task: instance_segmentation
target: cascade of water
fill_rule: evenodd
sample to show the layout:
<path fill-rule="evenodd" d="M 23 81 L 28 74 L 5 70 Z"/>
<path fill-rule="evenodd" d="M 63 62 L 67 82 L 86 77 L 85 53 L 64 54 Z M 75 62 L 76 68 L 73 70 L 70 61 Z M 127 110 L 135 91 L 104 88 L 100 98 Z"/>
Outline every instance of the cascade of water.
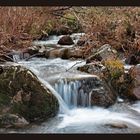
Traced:
<path fill-rule="evenodd" d="M 67 105 L 61 97 L 53 87 L 45 80 L 41 77 L 40 78 L 40 73 L 37 69 L 30 65 L 25 64 L 27 65 L 25 66 L 35 73 L 39 80 L 53 93 L 51 94 L 55 94 L 53 95 L 58 99 L 59 105 L 59 111 L 60 113 L 64 113 L 68 114 L 69 110 Z M 60 92 L 61 94 L 61 91 Z"/>
<path fill-rule="evenodd" d="M 81 82 L 76 80 L 74 81 L 67 81 L 67 79 L 63 79 L 59 80 L 56 84 L 55 82 L 54 88 L 59 94 L 62 98 L 69 108 L 78 107 L 76 106 L 88 107 L 90 104 L 90 96 L 86 93 L 84 93 L 83 89 L 80 89 L 81 85 Z"/>
<path fill-rule="evenodd" d="M 20 60 L 20 56 L 18 54 L 15 54 L 14 56 L 13 54 L 13 58 L 14 62 L 19 62 Z"/>
<path fill-rule="evenodd" d="M 69 110 L 68 107 L 61 97 L 54 89 L 49 83 L 41 78 L 38 77 L 41 82 L 51 91 L 58 100 L 60 108 L 59 109 L 60 113 L 63 113 L 68 114 Z"/>

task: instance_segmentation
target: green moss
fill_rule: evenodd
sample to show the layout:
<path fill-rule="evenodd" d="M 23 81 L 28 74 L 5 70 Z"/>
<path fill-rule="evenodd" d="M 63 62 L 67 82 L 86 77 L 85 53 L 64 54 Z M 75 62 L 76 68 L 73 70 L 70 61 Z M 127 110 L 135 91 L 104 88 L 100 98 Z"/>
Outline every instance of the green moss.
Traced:
<path fill-rule="evenodd" d="M 0 75 L 0 87 L 1 91 L 0 96 L 0 104 L 1 106 L 6 105 L 10 106 L 10 113 L 17 114 L 21 115 L 22 116 L 30 122 L 34 121 L 38 120 L 43 120 L 48 118 L 57 113 L 59 105 L 57 99 L 51 94 L 49 90 L 42 86 L 41 82 L 38 79 L 31 71 L 27 69 L 20 66 L 9 66 L 11 67 L 5 69 L 4 73 Z M 20 102 L 15 103 L 14 101 L 13 103 L 11 102 L 12 98 L 20 91 L 22 91 L 22 101 Z M 29 100 L 24 100 L 24 96 L 25 97 L 30 94 L 30 96 Z"/>

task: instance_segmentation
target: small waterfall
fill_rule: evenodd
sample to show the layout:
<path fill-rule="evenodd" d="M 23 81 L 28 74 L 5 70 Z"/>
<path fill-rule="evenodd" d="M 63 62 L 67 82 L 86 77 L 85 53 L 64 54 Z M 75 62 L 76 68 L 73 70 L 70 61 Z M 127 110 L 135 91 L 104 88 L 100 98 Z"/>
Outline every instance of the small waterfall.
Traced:
<path fill-rule="evenodd" d="M 15 62 L 19 62 L 20 60 L 20 55 L 18 54 L 14 54 L 13 57 L 13 61 Z"/>
<path fill-rule="evenodd" d="M 90 102 L 89 95 L 83 91 L 83 89 L 81 87 L 81 82 L 77 80 L 73 81 L 67 81 L 67 79 L 63 79 L 59 80 L 56 84 L 55 82 L 54 88 L 59 94 L 62 98 L 69 108 L 72 108 L 80 106 L 83 107 L 88 107 L 90 106 Z"/>
<path fill-rule="evenodd" d="M 53 88 L 49 83 L 41 78 L 38 77 L 39 80 L 51 91 L 58 100 L 60 107 L 59 109 L 60 113 L 64 113 L 68 114 L 69 110 L 68 107 L 61 97 Z"/>
<path fill-rule="evenodd" d="M 68 106 L 67 105 L 61 97 L 53 87 L 45 80 L 41 77 L 40 76 L 40 72 L 35 68 L 29 65 L 28 67 L 28 62 L 26 65 L 27 69 L 28 68 L 35 73 L 38 78 L 44 85 L 45 86 L 53 93 L 51 94 L 55 94 L 53 95 L 58 99 L 59 105 L 59 112 L 62 113 L 68 114 L 69 110 Z"/>

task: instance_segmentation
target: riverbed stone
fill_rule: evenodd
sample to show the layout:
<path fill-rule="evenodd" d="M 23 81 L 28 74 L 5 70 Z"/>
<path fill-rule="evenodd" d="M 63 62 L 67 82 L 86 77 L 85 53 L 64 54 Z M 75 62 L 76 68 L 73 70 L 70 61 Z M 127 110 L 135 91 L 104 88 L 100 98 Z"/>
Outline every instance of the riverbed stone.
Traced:
<path fill-rule="evenodd" d="M 99 84 L 92 83 L 92 85 L 95 84 L 93 85 L 97 85 L 93 87 L 93 86 L 91 86 L 92 88 L 90 92 L 88 93 L 90 94 L 91 106 L 95 106 L 93 105 L 104 107 L 109 107 L 109 106 L 114 104 L 116 102 L 117 96 L 110 88 L 105 81 L 102 80 L 98 78 L 98 80 L 96 82 L 97 83 Z"/>
<path fill-rule="evenodd" d="M 2 115 L 6 113 L 14 114 L 18 114 L 20 116 L 24 117 L 27 121 L 31 122 L 40 121 L 47 119 L 53 116 L 57 113 L 59 105 L 58 106 L 58 101 L 55 96 L 51 93 L 51 91 L 40 82 L 36 75 L 26 68 L 18 64 L 12 63 L 8 62 L 10 63 L 1 64 L 2 72 L 0 75 L 0 114 Z"/>
<path fill-rule="evenodd" d="M 105 70 L 105 67 L 102 63 L 98 61 L 94 61 L 94 62 L 86 64 L 83 66 L 77 68 L 77 70 L 79 70 L 83 72 L 85 72 L 91 74 L 98 75 L 99 76 L 102 72 L 104 68 Z"/>
<path fill-rule="evenodd" d="M 75 58 L 83 58 L 83 54 L 84 54 L 83 50 L 75 47 L 67 48 L 61 47 L 56 48 L 51 50 L 46 50 L 45 55 L 46 58 L 60 58 L 64 59 Z"/>
<path fill-rule="evenodd" d="M 69 35 L 66 35 L 61 38 L 60 39 L 58 42 L 59 45 L 73 45 L 74 43 L 72 39 Z"/>
<path fill-rule="evenodd" d="M 123 123 L 115 122 L 111 122 L 113 123 L 109 123 L 104 126 L 108 126 L 112 128 L 120 129 L 124 129 L 128 128 L 127 124 Z"/>
<path fill-rule="evenodd" d="M 113 47 L 108 44 L 106 44 L 102 46 L 94 52 L 94 54 L 88 57 L 86 62 L 89 63 L 95 60 L 98 61 L 106 60 L 111 59 L 112 59 L 116 58 L 117 54 L 117 51 L 116 50 L 112 48 Z"/>
<path fill-rule="evenodd" d="M 4 115 L 0 115 L 0 127 L 8 128 L 12 127 L 17 128 L 21 128 L 26 126 L 30 123 L 26 120 L 25 119 L 25 118 L 19 116 L 14 114 L 2 114 Z"/>

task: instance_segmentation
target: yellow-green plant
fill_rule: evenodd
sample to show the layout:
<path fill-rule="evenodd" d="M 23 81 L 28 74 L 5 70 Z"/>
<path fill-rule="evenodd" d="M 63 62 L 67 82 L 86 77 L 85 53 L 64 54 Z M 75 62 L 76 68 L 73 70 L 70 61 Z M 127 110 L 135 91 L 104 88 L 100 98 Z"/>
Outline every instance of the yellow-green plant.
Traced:
<path fill-rule="evenodd" d="M 105 60 L 105 65 L 107 69 L 108 70 L 110 75 L 112 79 L 117 78 L 119 78 L 123 73 L 124 75 L 124 67 L 123 63 L 119 60 L 107 60 L 106 62 Z"/>

